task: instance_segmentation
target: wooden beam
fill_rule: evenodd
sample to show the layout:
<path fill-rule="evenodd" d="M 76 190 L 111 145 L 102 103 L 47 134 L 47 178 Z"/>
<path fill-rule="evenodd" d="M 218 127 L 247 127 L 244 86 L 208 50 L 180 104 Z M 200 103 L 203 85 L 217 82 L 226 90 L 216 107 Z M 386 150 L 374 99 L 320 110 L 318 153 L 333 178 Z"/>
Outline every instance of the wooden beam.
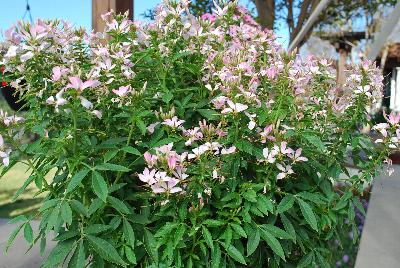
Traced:
<path fill-rule="evenodd" d="M 295 38 L 289 46 L 288 51 L 290 52 L 294 50 L 302 41 L 307 34 L 312 28 L 317 20 L 322 11 L 326 8 L 330 1 L 331 0 L 321 0 L 321 1 L 317 6 L 303 26 L 300 31 L 296 36 Z"/>
<path fill-rule="evenodd" d="M 381 29 L 379 33 L 375 35 L 374 41 L 373 42 L 370 46 L 367 51 L 367 58 L 370 60 L 374 61 L 383 47 L 385 45 L 388 38 L 393 31 L 397 24 L 398 24 L 400 16 L 400 1 L 398 1 L 394 9 L 387 19 L 383 21 Z"/>
<path fill-rule="evenodd" d="M 113 10 L 117 13 L 124 13 L 129 10 L 129 18 L 133 21 L 134 5 L 134 0 L 92 0 L 92 28 L 97 32 L 104 30 L 105 24 L 103 20 L 102 21 L 101 15 Z"/>

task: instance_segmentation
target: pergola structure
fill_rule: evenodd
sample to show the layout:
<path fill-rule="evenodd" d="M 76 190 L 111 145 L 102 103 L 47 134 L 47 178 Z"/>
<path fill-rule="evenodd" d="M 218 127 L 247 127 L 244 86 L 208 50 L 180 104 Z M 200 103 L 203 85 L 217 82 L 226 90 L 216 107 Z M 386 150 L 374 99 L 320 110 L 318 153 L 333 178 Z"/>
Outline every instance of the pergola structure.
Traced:
<path fill-rule="evenodd" d="M 92 0 L 92 28 L 97 32 L 102 30 L 105 26 L 104 22 L 101 18 L 101 15 L 110 11 L 113 10 L 117 13 L 125 13 L 127 10 L 129 13 L 129 18 L 133 20 L 134 8 L 134 0 Z"/>

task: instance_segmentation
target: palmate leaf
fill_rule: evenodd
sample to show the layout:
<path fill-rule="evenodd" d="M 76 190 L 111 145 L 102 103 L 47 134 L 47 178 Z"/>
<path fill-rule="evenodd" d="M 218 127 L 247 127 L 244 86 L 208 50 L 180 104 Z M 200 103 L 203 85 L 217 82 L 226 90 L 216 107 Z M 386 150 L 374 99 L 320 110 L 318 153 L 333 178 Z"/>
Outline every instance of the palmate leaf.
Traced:
<path fill-rule="evenodd" d="M 107 241 L 101 238 L 90 235 L 87 235 L 86 237 L 96 252 L 102 257 L 106 260 L 115 263 L 115 264 L 126 265 L 126 264 L 120 256 L 115 248 Z"/>
<path fill-rule="evenodd" d="M 111 205 L 114 208 L 118 211 L 123 214 L 131 214 L 131 211 L 126 204 L 122 201 L 112 196 L 108 196 L 107 200 Z"/>
<path fill-rule="evenodd" d="M 260 234 L 262 238 L 268 245 L 276 255 L 278 255 L 281 259 L 285 260 L 285 255 L 282 247 L 280 243 L 275 237 L 272 233 L 265 229 L 261 228 L 260 230 Z"/>
<path fill-rule="evenodd" d="M 132 248 L 134 248 L 135 244 L 135 235 L 132 227 L 130 223 L 124 217 L 123 222 L 123 231 L 125 239 L 127 242 L 131 247 Z"/>
<path fill-rule="evenodd" d="M 297 201 L 300 207 L 302 214 L 304 217 L 307 223 L 316 231 L 318 231 L 318 226 L 316 217 L 310 205 L 306 202 L 301 199 L 297 198 Z"/>
<path fill-rule="evenodd" d="M 212 250 L 214 249 L 213 240 L 212 236 L 208 229 L 204 226 L 202 226 L 202 231 L 204 239 L 207 244 L 210 248 Z"/>
<path fill-rule="evenodd" d="M 288 210 L 293 207 L 293 206 L 295 199 L 293 195 L 287 195 L 282 199 L 277 208 L 277 213 L 282 213 Z"/>
<path fill-rule="evenodd" d="M 112 171 L 125 172 L 129 172 L 130 170 L 130 169 L 120 165 L 109 163 L 103 163 L 98 165 L 94 168 L 97 170 L 106 171 Z"/>
<path fill-rule="evenodd" d="M 75 241 L 73 240 L 66 240 L 68 241 L 63 241 L 57 244 L 57 245 L 50 253 L 45 263 L 43 263 L 42 268 L 51 268 L 56 267 L 64 261 L 73 248 Z"/>
<path fill-rule="evenodd" d="M 235 247 L 233 245 L 229 245 L 226 249 L 227 253 L 236 261 L 244 265 L 248 265 L 247 264 L 245 260 L 244 257 L 240 251 Z"/>
<path fill-rule="evenodd" d="M 89 170 L 88 168 L 84 168 L 84 169 L 75 174 L 71 179 L 67 187 L 66 192 L 67 193 L 69 193 L 73 191 L 82 181 L 86 176 L 88 174 Z"/>
<path fill-rule="evenodd" d="M 92 174 L 92 187 L 95 194 L 104 202 L 106 202 L 107 197 L 108 193 L 108 187 L 106 182 L 99 172 L 95 171 L 93 171 Z"/>
<path fill-rule="evenodd" d="M 247 233 L 248 237 L 247 244 L 247 256 L 248 256 L 252 255 L 259 245 L 260 239 L 260 232 L 258 228 L 248 228 L 248 232 Z"/>

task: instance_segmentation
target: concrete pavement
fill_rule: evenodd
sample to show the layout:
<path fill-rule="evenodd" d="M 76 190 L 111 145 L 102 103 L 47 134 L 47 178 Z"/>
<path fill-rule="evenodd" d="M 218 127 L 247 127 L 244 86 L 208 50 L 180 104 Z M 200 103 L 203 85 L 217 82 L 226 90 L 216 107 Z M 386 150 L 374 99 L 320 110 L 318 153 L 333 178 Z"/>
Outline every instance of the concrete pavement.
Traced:
<path fill-rule="evenodd" d="M 357 257 L 355 268 L 400 268 L 400 166 L 393 165 L 395 171 L 391 177 L 383 176 L 381 178 L 375 179 L 369 204 L 365 225 L 363 229 L 359 251 Z"/>

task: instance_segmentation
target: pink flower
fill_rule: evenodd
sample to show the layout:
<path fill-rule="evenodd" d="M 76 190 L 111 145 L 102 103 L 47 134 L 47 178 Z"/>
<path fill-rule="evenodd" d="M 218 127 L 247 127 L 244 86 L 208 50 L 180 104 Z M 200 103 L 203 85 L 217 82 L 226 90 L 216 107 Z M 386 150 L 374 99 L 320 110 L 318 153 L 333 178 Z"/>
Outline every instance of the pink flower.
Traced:
<path fill-rule="evenodd" d="M 279 147 L 276 145 L 274 145 L 274 150 L 284 155 L 293 153 L 293 150 L 291 148 L 287 147 L 287 142 L 283 141 L 282 143 L 281 141 L 281 146 Z"/>
<path fill-rule="evenodd" d="M 145 152 L 144 154 L 144 158 L 146 162 L 149 167 L 153 167 L 156 163 L 158 158 L 156 155 L 153 155 L 148 152 Z"/>
<path fill-rule="evenodd" d="M 166 125 L 174 129 L 177 128 L 185 122 L 184 120 L 179 120 L 177 116 L 175 116 L 171 119 L 167 119 L 161 124 Z"/>
<path fill-rule="evenodd" d="M 383 111 L 384 116 L 387 121 L 392 125 L 397 125 L 399 123 L 400 119 L 400 113 L 391 112 L 388 117 L 385 111 Z"/>
<path fill-rule="evenodd" d="M 266 70 L 266 76 L 271 80 L 275 79 L 275 78 L 277 74 L 278 73 L 276 67 L 274 66 L 272 66 Z"/>
<path fill-rule="evenodd" d="M 168 154 L 167 160 L 167 164 L 170 170 L 174 170 L 176 166 L 177 158 L 176 154 L 170 154 L 169 156 Z"/>
<path fill-rule="evenodd" d="M 300 148 L 295 151 L 296 152 L 292 152 L 288 155 L 293 161 L 294 162 L 304 162 L 308 161 L 308 158 L 301 156 L 302 149 Z"/>
<path fill-rule="evenodd" d="M 202 15 L 201 18 L 202 20 L 206 21 L 210 21 L 212 23 L 216 21 L 216 16 L 212 14 L 208 13 L 206 13 Z"/>
<path fill-rule="evenodd" d="M 203 138 L 203 134 L 200 132 L 200 128 L 198 127 L 194 127 L 196 128 L 186 130 L 184 133 L 185 136 L 189 137 L 189 138 L 185 143 L 186 146 L 190 146 L 194 141 L 201 140 Z"/>
<path fill-rule="evenodd" d="M 154 177 L 156 172 L 154 169 L 150 170 L 147 168 L 145 168 L 142 174 L 138 174 L 139 179 L 143 182 L 147 183 L 147 184 L 151 185 L 157 182 Z"/>
<path fill-rule="evenodd" d="M 225 104 L 228 99 L 227 97 L 223 96 L 219 96 L 215 98 L 212 100 L 212 104 L 213 103 L 215 108 L 217 109 L 221 109 L 225 107 Z"/>
<path fill-rule="evenodd" d="M 54 81 L 58 81 L 61 77 L 63 75 L 69 72 L 69 70 L 67 69 L 62 68 L 58 66 L 54 67 L 53 66 L 52 72 L 53 72 L 52 76 L 52 80 Z"/>
<path fill-rule="evenodd" d="M 273 128 L 273 125 L 268 125 L 267 128 L 266 126 L 262 132 L 260 132 L 261 140 L 262 143 L 266 143 L 267 140 L 274 141 L 275 141 L 275 137 L 272 136 L 268 134 L 272 133 L 271 132 Z"/>
<path fill-rule="evenodd" d="M 155 130 L 155 127 L 161 123 L 157 122 L 152 124 L 151 124 L 147 127 L 147 131 L 151 134 L 153 134 Z"/>
<path fill-rule="evenodd" d="M 123 86 L 119 87 L 119 89 L 117 90 L 115 89 L 111 91 L 116 94 L 120 97 L 124 97 L 125 96 L 130 92 L 131 88 L 131 86 L 129 85 L 127 86 Z"/>
<path fill-rule="evenodd" d="M 171 193 L 175 193 L 183 191 L 181 190 L 183 189 L 179 187 L 175 187 L 179 182 L 179 180 L 177 179 L 166 176 L 161 175 L 162 179 L 160 180 L 156 183 L 152 185 L 151 186 L 152 189 L 154 193 L 158 194 L 159 193 L 166 193 L 164 192 Z"/>
<path fill-rule="evenodd" d="M 66 88 L 72 88 L 77 90 L 82 91 L 87 88 L 94 88 L 100 85 L 100 82 L 97 80 L 90 80 L 83 82 L 82 81 L 79 77 L 73 76 L 74 77 L 69 77 L 70 84 L 68 84 Z"/>

